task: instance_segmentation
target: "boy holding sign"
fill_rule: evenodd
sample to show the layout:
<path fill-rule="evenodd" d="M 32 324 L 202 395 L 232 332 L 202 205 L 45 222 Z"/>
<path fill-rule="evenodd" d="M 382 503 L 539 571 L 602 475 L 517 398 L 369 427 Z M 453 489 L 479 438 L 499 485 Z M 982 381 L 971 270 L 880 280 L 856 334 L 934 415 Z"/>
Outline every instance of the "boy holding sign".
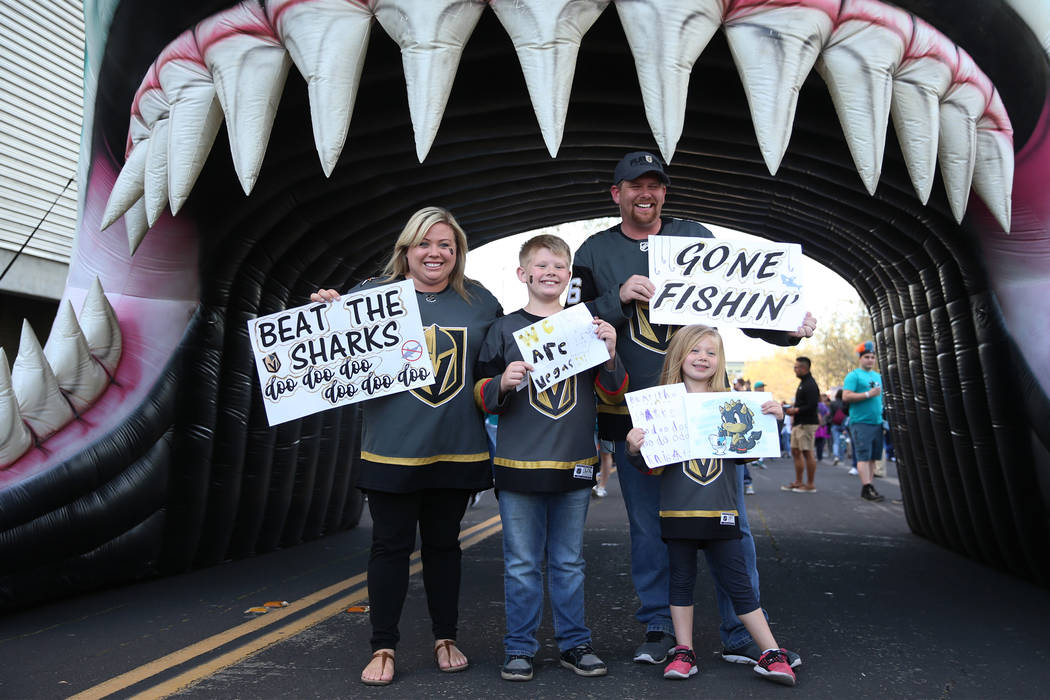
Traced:
<path fill-rule="evenodd" d="M 486 413 L 500 415 L 494 462 L 494 478 L 503 526 L 507 631 L 504 641 L 506 659 L 500 675 L 506 680 L 527 681 L 533 677 L 533 657 L 540 647 L 535 637 L 543 609 L 543 560 L 547 554 L 551 605 L 562 665 L 583 676 L 605 675 L 607 668 L 591 647 L 591 634 L 584 622 L 584 591 L 583 530 L 598 462 L 593 436 L 596 413 L 593 391 L 605 403 L 620 403 L 627 384 L 626 372 L 616 355 L 616 333 L 609 323 L 588 317 L 586 338 L 573 339 L 572 327 L 564 334 L 565 317 L 552 318 L 563 310 L 559 299 L 570 278 L 571 254 L 567 244 L 557 236 L 541 235 L 526 241 L 519 254 L 518 278 L 527 286 L 529 301 L 525 307 L 496 321 L 490 329 L 479 357 L 479 377 L 475 390 L 477 401 Z M 552 360 L 561 370 L 554 384 L 547 383 L 552 372 L 534 380 L 526 375 L 541 361 Z M 595 343 L 595 335 L 605 347 L 599 367 L 578 359 L 589 355 L 586 345 Z M 528 361 L 523 358 L 522 346 L 528 351 Z"/>

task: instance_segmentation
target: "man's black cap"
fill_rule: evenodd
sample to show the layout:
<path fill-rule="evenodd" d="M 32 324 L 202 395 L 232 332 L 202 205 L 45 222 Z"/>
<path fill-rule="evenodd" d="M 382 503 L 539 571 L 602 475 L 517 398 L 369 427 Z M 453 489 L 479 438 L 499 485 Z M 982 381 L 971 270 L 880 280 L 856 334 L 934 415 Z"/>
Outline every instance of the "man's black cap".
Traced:
<path fill-rule="evenodd" d="M 639 151 L 629 153 L 623 157 L 614 170 L 613 179 L 613 184 L 618 185 L 624 180 L 633 180 L 647 173 L 652 173 L 666 185 L 670 184 L 669 178 L 664 171 L 660 160 L 651 153 Z"/>

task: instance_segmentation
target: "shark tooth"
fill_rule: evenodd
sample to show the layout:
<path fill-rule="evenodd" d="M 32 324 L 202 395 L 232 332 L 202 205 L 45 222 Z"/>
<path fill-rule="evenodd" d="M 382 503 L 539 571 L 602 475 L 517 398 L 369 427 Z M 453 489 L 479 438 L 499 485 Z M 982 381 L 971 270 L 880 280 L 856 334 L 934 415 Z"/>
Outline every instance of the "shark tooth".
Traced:
<path fill-rule="evenodd" d="M 384 30 L 400 46 L 418 161 L 423 162 L 434 140 L 449 97 L 464 46 L 472 33 L 485 7 L 483 0 L 376 0 L 374 7 L 375 17 Z"/>
<path fill-rule="evenodd" d="M 23 421 L 13 389 L 11 375 L 5 350 L 0 347 L 0 468 L 10 465 L 25 453 L 32 445 L 33 440 L 32 435 Z"/>
<path fill-rule="evenodd" d="M 731 13 L 725 17 L 725 30 L 729 46 L 747 97 L 759 147 L 770 174 L 776 174 L 790 140 L 800 90 L 831 33 L 833 25 L 832 19 L 838 12 L 839 0 L 824 0 L 807 6 L 777 6 L 757 5 Z"/>
<path fill-rule="evenodd" d="M 345 144 L 368 45 L 373 12 L 362 2 L 351 0 L 267 0 L 267 11 L 279 38 L 307 83 L 315 145 L 326 177 L 331 175 Z"/>
<path fill-rule="evenodd" d="M 202 21 L 195 27 L 195 36 L 213 80 L 218 98 L 225 114 L 234 169 L 245 193 L 250 194 L 257 180 L 291 61 L 258 3 L 250 0 L 245 0 L 239 4 Z"/>
<path fill-rule="evenodd" d="M 843 0 L 842 9 L 828 43 L 821 53 L 815 67 L 828 87 L 856 168 L 869 193 L 874 194 L 880 177 L 892 94 L 892 79 L 904 55 L 905 46 L 903 37 L 911 34 L 911 21 L 907 13 L 874 0 Z"/>
<path fill-rule="evenodd" d="M 683 129 L 689 81 L 693 65 L 723 21 L 723 0 L 617 0 L 615 6 L 634 58 L 647 119 L 665 162 L 670 162 Z"/>
<path fill-rule="evenodd" d="M 23 419 L 39 440 L 44 440 L 75 418 L 73 411 L 60 389 L 54 374 L 28 321 L 24 320 L 19 349 L 12 370 L 12 386 L 17 399 L 18 407 Z"/>
<path fill-rule="evenodd" d="M 931 192 L 936 171 L 939 130 L 940 100 L 950 85 L 957 60 L 956 46 L 924 21 L 915 19 L 911 39 L 893 81 L 891 112 L 894 127 L 915 192 L 922 203 L 926 204 Z"/>
<path fill-rule="evenodd" d="M 977 123 L 984 112 L 990 98 L 989 85 L 982 84 L 980 72 L 969 56 L 962 49 L 958 49 L 959 63 L 951 85 L 942 99 L 940 107 L 940 138 L 938 146 L 938 160 L 951 211 L 957 222 L 961 222 L 966 210 L 975 167 L 977 142 Z"/>
<path fill-rule="evenodd" d="M 96 277 L 84 301 L 80 316 L 80 325 L 91 354 L 112 377 L 115 373 L 122 353 L 122 333 L 114 310 L 104 293 L 100 280 Z"/>
<path fill-rule="evenodd" d="M 144 171 L 144 198 L 146 209 L 148 226 L 152 228 L 168 203 L 168 181 L 169 119 L 165 117 L 154 122 L 151 137 L 148 143 L 146 165 Z"/>
<path fill-rule="evenodd" d="M 582 38 L 608 5 L 609 0 L 593 0 L 589 2 L 579 2 L 575 0 L 560 0 L 556 2 L 526 4 L 518 2 L 492 2 L 492 8 L 513 42 L 545 144 L 552 158 L 556 156 L 562 139 L 578 53 Z"/>
<path fill-rule="evenodd" d="M 111 191 L 101 223 L 100 230 L 105 230 L 130 209 L 144 194 L 144 175 L 148 152 L 148 140 L 141 140 L 134 145 L 119 174 Z"/>
<path fill-rule="evenodd" d="M 1013 130 L 997 89 L 986 111 L 977 124 L 977 150 L 972 189 L 980 196 L 1005 232 L 1010 233 L 1012 213 L 1012 187 L 1014 176 L 1014 165 Z"/>
<path fill-rule="evenodd" d="M 146 206 L 144 197 L 140 197 L 124 214 L 124 223 L 129 245 L 129 254 L 134 255 L 149 229 L 146 210 Z"/>
<path fill-rule="evenodd" d="M 77 413 L 81 413 L 90 406 L 107 387 L 109 378 L 102 366 L 92 357 L 88 344 L 78 323 L 71 303 L 68 299 L 61 303 L 49 336 L 43 348 L 43 353 L 53 371 L 58 384 Z"/>
<path fill-rule="evenodd" d="M 168 197 L 172 214 L 176 214 L 187 199 L 210 153 L 224 118 L 211 76 L 205 64 L 193 32 L 188 29 L 164 49 L 157 60 L 157 77 L 170 103 L 168 125 L 167 151 Z"/>

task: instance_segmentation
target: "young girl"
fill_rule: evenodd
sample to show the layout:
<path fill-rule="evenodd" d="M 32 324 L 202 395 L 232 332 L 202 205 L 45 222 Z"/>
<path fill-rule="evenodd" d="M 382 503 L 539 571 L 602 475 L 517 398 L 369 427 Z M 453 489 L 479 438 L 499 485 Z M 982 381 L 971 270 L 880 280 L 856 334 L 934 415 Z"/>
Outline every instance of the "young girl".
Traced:
<path fill-rule="evenodd" d="M 754 669 L 765 678 L 786 685 L 795 685 L 795 675 L 783 650 L 774 639 L 751 584 L 741 547 L 732 459 L 689 460 L 652 471 L 661 476 L 660 505 L 661 534 L 668 547 L 670 563 L 670 611 L 677 644 L 664 671 L 665 678 L 687 678 L 697 673 L 696 659 L 692 648 L 693 592 L 696 578 L 698 549 L 705 549 L 712 575 L 731 595 L 735 611 L 763 653 Z M 727 391 L 724 353 L 720 336 L 715 329 L 700 324 L 679 329 L 668 346 L 660 379 L 661 384 L 684 383 L 688 392 Z M 645 439 L 644 429 L 634 428 L 627 435 L 627 452 L 635 467 L 647 470 L 639 451 Z M 782 418 L 781 404 L 770 401 L 762 405 L 762 412 Z"/>

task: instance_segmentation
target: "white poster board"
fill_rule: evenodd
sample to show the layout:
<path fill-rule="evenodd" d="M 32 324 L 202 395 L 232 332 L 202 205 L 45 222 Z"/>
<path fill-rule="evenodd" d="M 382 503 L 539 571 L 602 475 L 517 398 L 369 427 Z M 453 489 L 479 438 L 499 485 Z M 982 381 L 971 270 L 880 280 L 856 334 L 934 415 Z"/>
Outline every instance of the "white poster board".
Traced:
<path fill-rule="evenodd" d="M 796 330 L 802 323 L 806 311 L 801 280 L 802 254 L 800 245 L 724 239 L 666 236 L 651 236 L 648 241 L 649 277 L 656 289 L 649 303 L 651 321 L 659 324 L 682 325 L 701 323 L 709 325 L 774 330 Z"/>
<path fill-rule="evenodd" d="M 691 458 L 741 458 L 780 457 L 780 444 L 776 418 L 761 412 L 762 404 L 773 399 L 770 392 L 708 392 L 704 393 L 689 393 L 685 395 L 685 418 L 689 428 L 690 450 Z"/>
<path fill-rule="evenodd" d="M 663 465 L 682 461 L 688 458 L 690 446 L 689 433 L 684 410 L 685 386 L 680 384 L 663 385 L 624 394 L 633 425 L 645 430 L 645 440 L 641 448 L 641 453 L 648 467 L 653 469 Z"/>
<path fill-rule="evenodd" d="M 633 425 L 645 429 L 646 435 L 641 452 L 649 469 L 689 459 L 714 458 L 756 458 L 781 456 L 776 418 L 760 412 L 762 404 L 773 399 L 769 392 L 721 392 L 687 393 L 684 384 L 664 385 L 625 394 Z"/>
<path fill-rule="evenodd" d="M 578 304 L 543 319 L 515 332 L 514 337 L 523 359 L 534 367 L 528 376 L 538 392 L 542 392 L 554 384 L 609 360 L 610 356 L 604 341 L 597 337 L 592 315 L 584 304 Z"/>
<path fill-rule="evenodd" d="M 337 302 L 309 304 L 248 321 L 248 326 L 269 425 L 275 425 L 335 407 L 432 384 L 434 376 L 412 281 L 403 281 L 343 295 Z"/>

